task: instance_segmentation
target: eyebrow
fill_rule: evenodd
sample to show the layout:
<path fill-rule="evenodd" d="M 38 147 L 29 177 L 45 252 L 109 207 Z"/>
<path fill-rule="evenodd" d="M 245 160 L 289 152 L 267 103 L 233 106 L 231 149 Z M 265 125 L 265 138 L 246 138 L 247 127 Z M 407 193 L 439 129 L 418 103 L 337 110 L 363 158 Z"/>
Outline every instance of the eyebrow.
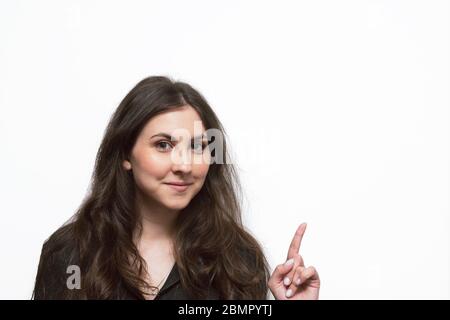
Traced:
<path fill-rule="evenodd" d="M 149 139 L 151 139 L 158 136 L 164 137 L 172 141 L 177 142 L 179 140 L 169 134 L 162 132 L 154 135 Z M 206 136 L 205 137 L 203 133 L 202 135 L 200 135 L 191 139 L 191 141 L 198 140 L 202 140 L 207 137 Z"/>

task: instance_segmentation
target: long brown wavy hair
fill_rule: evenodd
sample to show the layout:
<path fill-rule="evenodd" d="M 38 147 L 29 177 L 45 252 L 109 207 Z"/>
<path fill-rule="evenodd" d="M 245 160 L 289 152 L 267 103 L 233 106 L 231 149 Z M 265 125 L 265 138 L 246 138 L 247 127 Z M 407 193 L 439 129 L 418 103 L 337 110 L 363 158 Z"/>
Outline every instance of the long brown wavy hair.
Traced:
<path fill-rule="evenodd" d="M 91 299 L 116 299 L 116 287 L 122 285 L 139 299 L 144 299 L 144 289 L 148 287 L 141 275 L 146 273 L 146 263 L 139 253 L 133 239 L 133 233 L 141 227 L 141 222 L 135 209 L 135 184 L 132 174 L 123 169 L 122 162 L 128 159 L 137 137 L 147 122 L 159 113 L 188 104 L 197 111 L 206 129 L 215 128 L 222 132 L 222 151 L 229 161 L 225 131 L 218 118 L 203 96 L 187 83 L 174 81 L 167 77 L 153 76 L 142 80 L 125 96 L 111 118 L 97 154 L 89 192 L 73 217 L 46 241 L 53 243 L 52 250 L 43 250 L 41 256 L 44 260 L 60 247 L 73 244 L 72 258 L 76 256 L 83 275 L 81 290 L 67 290 L 68 298 Z M 212 163 L 202 188 L 177 217 L 174 247 L 175 260 L 179 271 L 181 284 L 191 297 L 201 299 L 206 297 L 209 285 L 219 292 L 220 299 L 267 299 L 269 272 L 268 263 L 258 242 L 242 224 L 241 215 L 242 190 L 235 167 L 230 163 Z M 37 279 L 43 276 L 39 270 Z"/>

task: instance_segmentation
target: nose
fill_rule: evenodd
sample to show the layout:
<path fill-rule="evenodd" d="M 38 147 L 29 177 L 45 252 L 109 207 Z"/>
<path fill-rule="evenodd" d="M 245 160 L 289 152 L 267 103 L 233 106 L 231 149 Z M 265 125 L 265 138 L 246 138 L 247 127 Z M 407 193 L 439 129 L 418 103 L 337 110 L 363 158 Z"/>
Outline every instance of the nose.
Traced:
<path fill-rule="evenodd" d="M 172 156 L 172 171 L 176 172 L 189 173 L 191 172 L 192 168 L 192 157 L 190 152 L 184 148 L 178 148 L 180 149 L 175 148 L 171 156 Z"/>

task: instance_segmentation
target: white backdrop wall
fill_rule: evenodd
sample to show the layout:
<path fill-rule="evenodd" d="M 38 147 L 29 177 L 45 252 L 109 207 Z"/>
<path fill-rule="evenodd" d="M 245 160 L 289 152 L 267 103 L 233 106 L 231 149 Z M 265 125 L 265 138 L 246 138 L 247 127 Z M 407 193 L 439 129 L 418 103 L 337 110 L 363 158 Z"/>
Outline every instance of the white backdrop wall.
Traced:
<path fill-rule="evenodd" d="M 449 259 L 450 33 L 450 1 L 103 1 L 1 1 L 0 6 L 0 229 L 0 299 L 30 299 L 42 242 L 75 212 L 87 191 L 96 153 L 109 117 L 126 93 L 141 79 L 150 75 L 164 75 L 190 83 L 205 95 L 225 126 L 244 188 L 244 222 L 263 247 L 272 268 L 285 261 L 290 240 L 298 224 L 308 222 L 301 251 L 306 263 L 317 268 L 322 279 L 321 299 L 448 299 L 450 295 Z"/>

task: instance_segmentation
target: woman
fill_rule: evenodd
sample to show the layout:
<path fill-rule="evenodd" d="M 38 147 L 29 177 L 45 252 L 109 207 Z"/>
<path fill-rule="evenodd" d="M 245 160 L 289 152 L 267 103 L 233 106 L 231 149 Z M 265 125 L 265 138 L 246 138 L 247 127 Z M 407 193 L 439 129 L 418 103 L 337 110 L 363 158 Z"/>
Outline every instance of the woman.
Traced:
<path fill-rule="evenodd" d="M 270 278 L 268 265 L 260 245 L 243 226 L 241 220 L 240 187 L 235 170 L 231 164 L 224 164 L 223 156 L 227 157 L 225 132 L 218 118 L 201 94 L 186 83 L 172 81 L 165 77 L 156 76 L 143 79 L 124 98 L 110 120 L 97 155 L 89 193 L 71 220 L 55 232 L 43 245 L 33 295 L 34 299 L 266 299 L 269 288 L 276 299 L 317 299 L 320 283 L 317 273 L 313 268 L 305 268 L 298 250 L 306 225 L 302 224 L 297 231 L 290 249 L 287 264 L 278 266 Z"/>

